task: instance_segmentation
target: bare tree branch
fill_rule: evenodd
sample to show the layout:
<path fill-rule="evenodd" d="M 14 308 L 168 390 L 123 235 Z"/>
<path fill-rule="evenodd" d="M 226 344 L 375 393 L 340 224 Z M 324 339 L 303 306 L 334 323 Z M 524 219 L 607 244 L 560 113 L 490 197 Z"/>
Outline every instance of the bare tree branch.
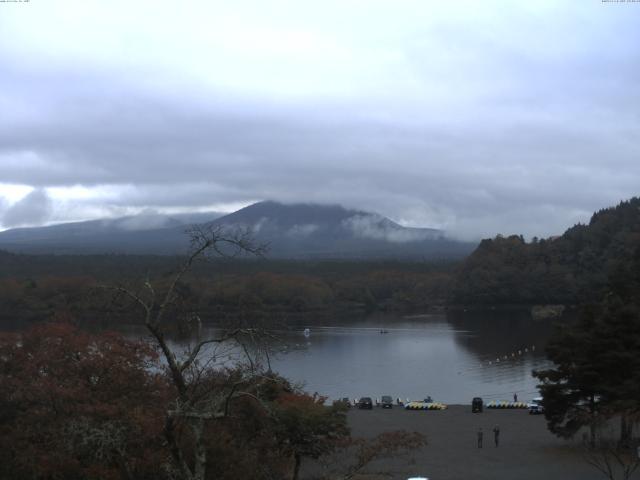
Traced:
<path fill-rule="evenodd" d="M 205 421 L 228 416 L 230 400 L 240 396 L 250 396 L 260 401 L 254 394 L 238 391 L 246 381 L 242 379 L 230 387 L 229 391 L 216 385 L 206 386 L 207 376 L 204 372 L 216 362 L 210 358 L 201 369 L 198 359 L 207 345 L 222 345 L 231 341 L 236 341 L 251 364 L 251 373 L 255 374 L 255 362 L 242 337 L 247 337 L 254 345 L 257 333 L 254 329 L 237 327 L 226 331 L 216 338 L 203 339 L 201 319 L 196 315 L 189 318 L 196 321 L 196 345 L 186 353 L 186 358 L 179 359 L 166 338 L 163 322 L 169 311 L 179 300 L 178 288 L 183 278 L 192 268 L 195 262 L 211 253 L 223 257 L 235 257 L 243 254 L 261 256 L 266 252 L 266 246 L 255 243 L 251 230 L 247 229 L 231 232 L 219 226 L 199 225 L 188 229 L 191 242 L 190 252 L 174 274 L 164 292 L 160 297 L 148 275 L 143 284 L 146 296 L 122 285 L 108 288 L 128 298 L 144 310 L 144 324 L 162 352 L 177 396 L 172 407 L 168 409 L 165 421 L 164 435 L 177 470 L 184 480 L 204 480 L 206 476 L 207 453 L 203 437 Z M 176 428 L 177 419 L 184 420 L 191 430 L 193 445 L 193 465 L 186 462 Z"/>
<path fill-rule="evenodd" d="M 595 445 L 590 443 L 585 443 L 583 456 L 586 463 L 592 466 L 610 480 L 629 480 L 633 474 L 640 466 L 640 458 L 637 456 L 635 448 L 630 448 L 622 446 L 610 439 L 601 437 L 599 442 Z"/>

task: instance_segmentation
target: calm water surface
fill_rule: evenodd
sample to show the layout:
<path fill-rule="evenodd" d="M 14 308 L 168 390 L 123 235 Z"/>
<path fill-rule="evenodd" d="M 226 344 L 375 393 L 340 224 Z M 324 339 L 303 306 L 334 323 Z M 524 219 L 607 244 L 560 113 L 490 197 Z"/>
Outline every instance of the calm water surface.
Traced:
<path fill-rule="evenodd" d="M 527 400 L 536 395 L 536 381 L 531 375 L 532 370 L 548 366 L 544 353 L 544 346 L 551 330 L 550 323 L 534 322 L 526 315 L 502 312 L 498 314 L 427 315 L 410 317 L 390 316 L 378 316 L 346 324 L 309 326 L 311 336 L 304 338 L 302 325 L 285 334 L 291 349 L 286 353 L 279 353 L 272 362 L 274 369 L 291 380 L 304 382 L 307 391 L 327 395 L 331 398 L 391 395 L 395 398 L 421 399 L 429 395 L 435 400 L 451 403 L 467 403 L 476 395 L 488 400 L 511 400 L 516 392 L 521 400 Z M 389 333 L 380 333 L 382 328 Z"/>
<path fill-rule="evenodd" d="M 551 322 L 533 321 L 528 314 L 515 311 L 490 311 L 482 313 L 462 312 L 448 314 L 403 316 L 397 315 L 378 315 L 356 320 L 311 325 L 297 324 L 277 332 L 278 346 L 271 358 L 272 368 L 293 382 L 301 383 L 309 393 L 317 392 L 332 399 L 345 397 L 356 398 L 364 396 L 377 397 L 384 395 L 415 400 L 430 396 L 435 400 L 447 403 L 468 403 L 476 395 L 486 400 L 512 400 L 515 392 L 521 400 L 526 401 L 537 395 L 536 381 L 531 375 L 532 370 L 549 366 L 544 354 L 544 347 L 552 330 Z M 140 326 L 127 330 L 128 335 L 140 337 L 145 332 Z M 218 360 L 232 351 L 223 347 L 215 347 Z M 303 334 L 305 327 L 311 331 L 308 337 Z M 215 334 L 213 328 L 205 336 Z"/>
<path fill-rule="evenodd" d="M 525 401 L 537 395 L 536 382 L 530 371 L 549 366 L 544 354 L 544 347 L 552 331 L 552 322 L 533 321 L 525 312 L 497 310 L 481 312 L 451 312 L 447 314 L 403 316 L 399 315 L 375 315 L 364 319 L 340 320 L 313 325 L 297 324 L 277 332 L 280 341 L 271 359 L 272 368 L 292 381 L 303 384 L 308 393 L 317 392 L 332 399 L 345 397 L 356 398 L 364 396 L 377 397 L 385 395 L 416 400 L 430 396 L 435 400 L 447 403 L 467 403 L 476 395 L 486 400 L 512 400 L 514 392 Z M 147 333 L 142 325 L 116 326 L 130 338 L 146 337 Z M 229 365 L 233 364 L 234 347 L 223 345 L 215 348 L 215 354 Z M 180 347 L 189 342 L 173 339 L 174 347 Z M 208 328 L 203 337 L 215 335 L 215 328 Z M 308 338 L 302 334 L 305 328 L 311 329 Z"/>

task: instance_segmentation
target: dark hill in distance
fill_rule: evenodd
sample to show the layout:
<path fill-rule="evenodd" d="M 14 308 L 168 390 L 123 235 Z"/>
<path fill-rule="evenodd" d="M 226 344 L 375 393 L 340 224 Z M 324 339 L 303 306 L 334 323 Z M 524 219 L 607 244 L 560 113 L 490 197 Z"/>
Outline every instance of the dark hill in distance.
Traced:
<path fill-rule="evenodd" d="M 0 249 L 23 253 L 91 254 L 108 253 L 141 254 L 182 254 L 188 249 L 188 237 L 184 232 L 189 224 L 220 226 L 230 230 L 241 228 L 250 230 L 258 242 L 269 243 L 268 257 L 307 259 L 311 258 L 354 259 L 392 258 L 399 259 L 443 259 L 462 258 L 471 252 L 476 245 L 472 243 L 459 242 L 446 237 L 444 232 L 434 229 L 404 227 L 378 214 L 346 209 L 340 206 L 305 204 L 286 205 L 274 202 L 260 202 L 225 216 L 211 220 L 203 218 L 188 222 L 183 219 L 171 217 L 164 220 L 130 217 L 115 220 L 82 222 L 45 227 L 16 229 L 0 232 Z"/>
<path fill-rule="evenodd" d="M 286 204 L 270 201 L 265 201 L 251 205 L 219 219 L 212 223 L 256 225 L 258 230 L 267 229 L 274 229 L 294 236 L 317 231 L 331 232 L 341 234 L 348 232 L 364 237 L 387 238 L 392 240 L 411 239 L 437 238 L 443 236 L 443 232 L 437 229 L 425 228 L 413 228 L 403 227 L 387 218 L 377 214 L 363 211 L 348 209 L 338 205 L 298 204 Z"/>
<path fill-rule="evenodd" d="M 635 197 L 614 207 L 603 209 L 594 213 L 588 225 L 579 224 L 570 228 L 561 236 L 527 242 L 520 236 L 498 237 L 482 241 L 478 247 L 462 264 L 457 273 L 452 294 L 453 303 L 471 305 L 526 304 L 562 304 L 569 305 L 592 301 L 602 296 L 612 275 L 620 276 L 624 269 L 640 256 L 640 198 Z"/>
<path fill-rule="evenodd" d="M 0 232 L 0 248 L 11 252 L 37 254 L 101 254 L 105 253 L 156 254 L 172 254 L 183 252 L 186 247 L 186 241 L 184 231 L 189 225 L 211 221 L 225 214 L 215 212 L 166 215 L 144 213 L 137 215 L 111 219 L 105 219 L 61 224 L 44 227 L 18 228 Z"/>

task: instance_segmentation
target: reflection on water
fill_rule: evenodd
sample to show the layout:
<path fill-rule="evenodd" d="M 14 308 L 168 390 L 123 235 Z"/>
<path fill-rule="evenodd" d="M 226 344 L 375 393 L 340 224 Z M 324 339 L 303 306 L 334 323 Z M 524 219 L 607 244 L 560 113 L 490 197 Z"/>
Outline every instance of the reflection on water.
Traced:
<path fill-rule="evenodd" d="M 279 340 L 273 344 L 275 353 L 270 358 L 273 369 L 296 383 L 303 383 L 306 390 L 334 398 L 390 395 L 404 399 L 422 399 L 430 395 L 434 400 L 450 403 L 469 403 L 475 395 L 486 400 L 512 400 L 514 392 L 524 401 L 536 396 L 536 381 L 531 375 L 531 370 L 548 367 L 543 348 L 552 329 L 550 322 L 533 321 L 528 314 L 515 311 L 491 311 L 482 313 L 466 312 L 432 315 L 399 316 L 395 315 L 375 315 L 364 319 L 315 325 L 300 324 L 275 332 Z M 232 365 L 237 359 L 234 354 L 242 353 L 232 345 L 211 346 L 207 353 L 216 356 L 218 364 Z M 144 335 L 144 327 L 130 327 L 126 335 L 139 337 Z M 173 339 L 173 346 L 186 346 L 189 342 L 185 339 Z M 216 329 L 208 328 L 204 337 L 212 336 Z M 308 326 L 310 334 L 307 338 L 303 332 Z"/>
<path fill-rule="evenodd" d="M 507 314 L 491 312 L 491 315 L 481 314 L 430 315 L 409 317 L 376 316 L 346 325 L 312 326 L 309 339 L 302 335 L 303 328 L 285 334 L 289 343 L 299 347 L 285 354 L 277 355 L 272 362 L 273 368 L 290 379 L 304 382 L 308 391 L 316 391 L 331 398 L 390 395 L 403 398 L 421 399 L 429 395 L 436 400 L 451 403 L 467 403 L 476 395 L 488 400 L 512 399 L 514 392 L 524 401 L 536 395 L 536 381 L 531 376 L 531 370 L 548 366 L 544 356 L 544 345 L 551 329 L 549 323 L 533 322 L 530 317 L 513 312 Z"/>

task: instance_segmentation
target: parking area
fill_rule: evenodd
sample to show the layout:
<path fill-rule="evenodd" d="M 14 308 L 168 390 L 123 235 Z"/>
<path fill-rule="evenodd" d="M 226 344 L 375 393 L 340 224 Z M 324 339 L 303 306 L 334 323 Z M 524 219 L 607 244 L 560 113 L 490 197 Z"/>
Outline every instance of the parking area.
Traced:
<path fill-rule="evenodd" d="M 371 410 L 351 409 L 348 416 L 353 436 L 372 437 L 382 432 L 403 429 L 422 433 L 427 436 L 428 446 L 413 453 L 410 457 L 384 460 L 372 465 L 368 470 L 371 479 L 405 479 L 412 476 L 423 476 L 433 480 L 568 480 L 572 479 L 589 480 L 603 479 L 602 475 L 586 463 L 578 441 L 566 441 L 559 439 L 548 432 L 543 415 L 529 415 L 526 409 L 485 409 L 483 413 L 471 413 L 471 406 L 454 405 L 442 411 L 409 411 L 397 406 L 391 409 L 375 407 Z M 500 428 L 499 447 L 494 446 L 493 429 L 497 424 Z M 477 446 L 477 431 L 483 428 L 483 449 Z"/>

